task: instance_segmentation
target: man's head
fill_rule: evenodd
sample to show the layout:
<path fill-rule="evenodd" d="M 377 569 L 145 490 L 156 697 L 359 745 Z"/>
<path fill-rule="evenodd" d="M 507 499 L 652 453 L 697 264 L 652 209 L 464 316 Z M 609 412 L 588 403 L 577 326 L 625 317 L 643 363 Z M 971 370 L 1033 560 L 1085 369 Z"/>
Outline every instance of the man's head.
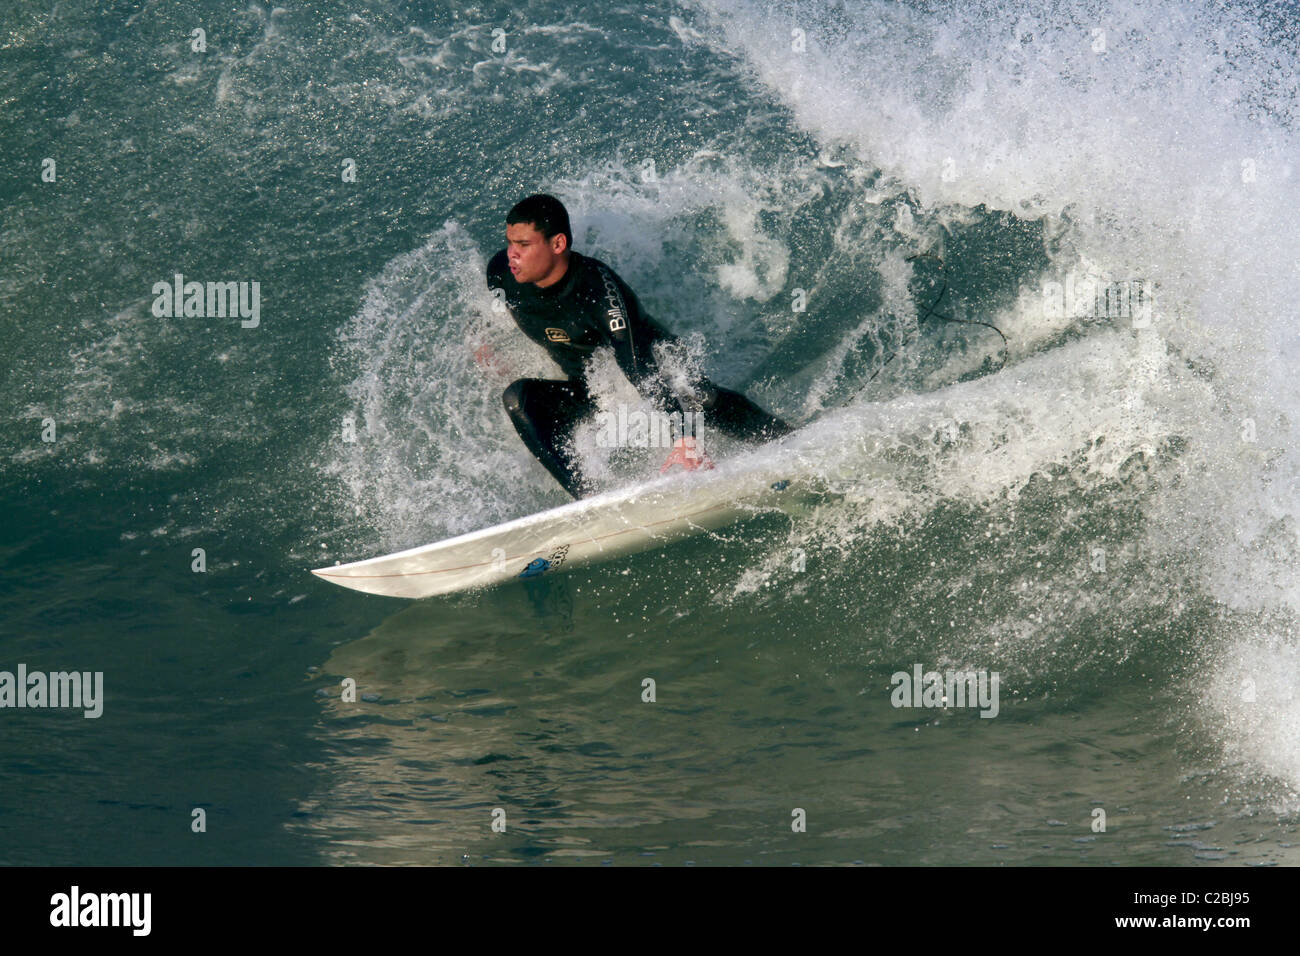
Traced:
<path fill-rule="evenodd" d="M 537 194 L 528 197 L 516 204 L 507 215 L 508 262 L 515 279 L 519 283 L 533 282 L 545 287 L 559 280 L 567 268 L 568 255 L 572 241 L 569 219 L 566 209 L 558 199 L 544 194 Z"/>

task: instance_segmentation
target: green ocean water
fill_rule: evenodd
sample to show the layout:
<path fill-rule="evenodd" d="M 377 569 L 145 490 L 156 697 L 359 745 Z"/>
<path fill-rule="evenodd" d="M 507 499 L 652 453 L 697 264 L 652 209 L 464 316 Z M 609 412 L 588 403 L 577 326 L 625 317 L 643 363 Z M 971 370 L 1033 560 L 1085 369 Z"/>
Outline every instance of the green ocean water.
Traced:
<path fill-rule="evenodd" d="M 6 424 L 0 435 L 0 670 L 103 672 L 103 711 L 0 707 L 0 861 L 11 864 L 1266 865 L 1300 863 L 1296 512 L 1293 276 L 1266 263 L 1295 260 L 1293 20 L 1289 11 L 1216 5 L 1172 21 L 1132 5 L 666 3 L 647 5 L 320 3 L 295 8 L 159 3 L 12 5 L 0 14 L 0 385 Z M 308 569 L 416 546 L 562 504 L 567 498 L 520 444 L 499 403 L 510 377 L 556 373 L 492 306 L 481 277 L 514 200 L 541 189 L 570 206 L 577 248 L 610 262 L 712 377 L 800 424 L 798 464 L 832 487 L 805 515 L 766 514 L 658 551 L 456 598 L 407 602 L 352 593 L 312 578 Z M 999 674 L 997 717 L 970 707 L 894 707 L 892 675 L 917 667 Z M 233 317 L 155 315 L 155 283 L 186 280 L 259 283 L 258 326 Z M 607 488 L 635 480 L 657 462 L 585 448 L 586 464 Z M 1159 293 L 1152 315 L 1098 314 L 1106 290 L 1137 282 Z M 601 400 L 637 402 L 605 355 L 590 372 Z M 500 374 L 474 364 L 482 343 L 503 358 Z"/>

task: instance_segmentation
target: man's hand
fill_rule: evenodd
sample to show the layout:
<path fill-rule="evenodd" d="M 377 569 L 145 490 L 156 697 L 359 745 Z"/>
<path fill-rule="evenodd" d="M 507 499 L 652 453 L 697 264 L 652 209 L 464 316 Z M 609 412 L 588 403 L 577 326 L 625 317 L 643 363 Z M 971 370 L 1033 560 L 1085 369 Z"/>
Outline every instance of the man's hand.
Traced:
<path fill-rule="evenodd" d="M 666 473 L 673 465 L 680 464 L 686 471 L 692 471 L 700 468 L 711 469 L 715 467 L 711 459 L 698 448 L 695 437 L 683 437 L 678 439 L 671 452 L 661 469 L 661 474 Z"/>
<path fill-rule="evenodd" d="M 495 353 L 491 345 L 485 343 L 478 347 L 474 353 L 474 360 L 483 372 L 503 377 L 508 377 L 509 369 L 506 365 Z"/>

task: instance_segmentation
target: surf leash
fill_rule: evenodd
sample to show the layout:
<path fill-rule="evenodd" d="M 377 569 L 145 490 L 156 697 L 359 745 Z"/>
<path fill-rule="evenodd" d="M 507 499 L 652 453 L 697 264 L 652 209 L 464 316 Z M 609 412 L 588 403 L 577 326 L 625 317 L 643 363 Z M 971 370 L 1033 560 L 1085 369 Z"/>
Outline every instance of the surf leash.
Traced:
<path fill-rule="evenodd" d="M 946 273 L 946 265 L 940 257 L 932 253 L 922 252 L 907 257 L 904 261 L 911 262 L 923 258 L 931 258 L 938 262 L 944 276 L 941 288 L 935 299 L 918 318 L 918 331 L 921 322 L 932 317 L 948 323 L 975 325 L 986 327 L 997 333 L 1002 340 L 1001 361 L 996 369 L 989 373 L 1000 371 L 1005 367 L 1009 355 L 1008 350 L 1009 346 L 1005 335 L 993 324 L 976 320 L 955 318 L 938 312 L 937 310 L 948 290 L 948 279 Z M 847 407 L 884 369 L 908 343 L 913 333 L 908 333 L 898 348 L 889 355 L 876 371 L 843 402 L 839 407 Z"/>

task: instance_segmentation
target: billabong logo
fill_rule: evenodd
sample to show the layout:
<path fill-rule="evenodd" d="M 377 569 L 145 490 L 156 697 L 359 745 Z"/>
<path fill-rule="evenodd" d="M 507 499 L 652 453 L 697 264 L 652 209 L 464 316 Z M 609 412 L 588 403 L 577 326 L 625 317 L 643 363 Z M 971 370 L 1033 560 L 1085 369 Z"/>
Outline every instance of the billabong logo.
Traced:
<path fill-rule="evenodd" d="M 548 340 L 554 342 L 570 342 L 571 340 L 567 332 L 563 329 L 547 327 L 545 331 Z"/>
<path fill-rule="evenodd" d="M 627 327 L 626 312 L 621 294 L 609 273 L 602 268 L 600 271 L 605 290 L 607 303 L 611 307 L 606 311 L 610 319 L 609 327 L 612 332 L 619 331 Z"/>

